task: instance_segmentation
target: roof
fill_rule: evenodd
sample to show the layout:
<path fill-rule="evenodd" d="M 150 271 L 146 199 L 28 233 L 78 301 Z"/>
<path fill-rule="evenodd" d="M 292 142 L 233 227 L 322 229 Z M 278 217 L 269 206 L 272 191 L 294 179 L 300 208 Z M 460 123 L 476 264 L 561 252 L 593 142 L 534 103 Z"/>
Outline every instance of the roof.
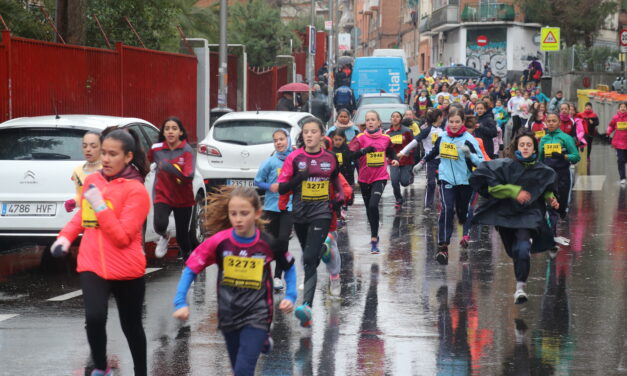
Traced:
<path fill-rule="evenodd" d="M 72 128 L 95 129 L 103 130 L 108 127 L 113 125 L 120 126 L 135 123 L 152 124 L 143 119 L 126 117 L 121 117 L 98 115 L 60 115 L 58 120 L 55 115 L 49 115 L 47 116 L 23 117 L 9 120 L 0 124 L 1 128 L 16 127 L 48 127 L 52 126 Z"/>
<path fill-rule="evenodd" d="M 306 112 L 277 111 L 243 111 L 239 112 L 234 112 L 228 113 L 220 117 L 215 123 L 231 120 L 253 119 L 264 120 L 276 120 L 296 122 L 304 117 L 309 116 L 314 116 Z"/>

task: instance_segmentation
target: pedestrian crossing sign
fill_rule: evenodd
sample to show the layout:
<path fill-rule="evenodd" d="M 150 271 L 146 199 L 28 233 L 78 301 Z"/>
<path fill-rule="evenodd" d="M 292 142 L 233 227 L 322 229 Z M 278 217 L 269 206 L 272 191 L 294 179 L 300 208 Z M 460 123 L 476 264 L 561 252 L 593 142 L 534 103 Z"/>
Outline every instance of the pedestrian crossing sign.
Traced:
<path fill-rule="evenodd" d="M 541 51 L 560 51 L 560 28 L 556 27 L 545 27 L 541 29 L 541 42 L 540 47 Z"/>

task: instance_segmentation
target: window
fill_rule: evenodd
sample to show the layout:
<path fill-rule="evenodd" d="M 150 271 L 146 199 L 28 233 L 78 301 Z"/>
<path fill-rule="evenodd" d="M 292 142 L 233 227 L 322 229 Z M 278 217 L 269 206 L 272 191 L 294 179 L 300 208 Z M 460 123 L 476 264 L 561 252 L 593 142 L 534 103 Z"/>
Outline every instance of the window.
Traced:
<path fill-rule="evenodd" d="M 213 129 L 213 140 L 240 145 L 258 145 L 262 144 L 273 143 L 272 135 L 278 128 L 291 128 L 291 126 L 285 123 L 279 121 L 265 120 L 232 120 L 215 123 Z"/>
<path fill-rule="evenodd" d="M 150 150 L 152 146 L 149 142 L 146 136 L 142 131 L 139 124 L 133 124 L 125 128 L 132 130 L 135 132 L 139 138 L 140 140 L 141 145 L 143 149 L 146 153 Z"/>
<path fill-rule="evenodd" d="M 73 160 L 80 161 L 84 160 L 82 152 L 82 138 L 86 131 L 78 129 L 48 128 L 42 128 L 38 127 L 28 128 L 13 128 L 0 130 L 0 160 Z"/>

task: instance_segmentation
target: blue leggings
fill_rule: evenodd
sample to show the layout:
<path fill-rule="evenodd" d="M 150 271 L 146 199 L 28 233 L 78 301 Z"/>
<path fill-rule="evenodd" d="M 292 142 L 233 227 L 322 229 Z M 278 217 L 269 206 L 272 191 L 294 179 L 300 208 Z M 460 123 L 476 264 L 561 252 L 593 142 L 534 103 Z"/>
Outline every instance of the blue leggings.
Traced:
<path fill-rule="evenodd" d="M 223 332 L 232 366 L 235 376 L 254 376 L 257 361 L 262 349 L 264 343 L 268 337 L 268 331 L 250 326 L 246 326 L 238 330 L 227 332 Z"/>

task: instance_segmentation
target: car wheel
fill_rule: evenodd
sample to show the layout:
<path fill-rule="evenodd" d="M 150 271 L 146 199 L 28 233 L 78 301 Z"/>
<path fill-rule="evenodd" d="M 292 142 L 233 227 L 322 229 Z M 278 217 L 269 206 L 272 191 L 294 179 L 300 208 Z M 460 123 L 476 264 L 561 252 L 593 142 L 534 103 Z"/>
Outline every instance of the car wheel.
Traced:
<path fill-rule="evenodd" d="M 196 196 L 196 203 L 194 207 L 193 207 L 191 223 L 190 224 L 190 243 L 193 250 L 205 240 L 204 230 L 205 206 L 205 198 L 202 192 L 198 192 Z"/>

